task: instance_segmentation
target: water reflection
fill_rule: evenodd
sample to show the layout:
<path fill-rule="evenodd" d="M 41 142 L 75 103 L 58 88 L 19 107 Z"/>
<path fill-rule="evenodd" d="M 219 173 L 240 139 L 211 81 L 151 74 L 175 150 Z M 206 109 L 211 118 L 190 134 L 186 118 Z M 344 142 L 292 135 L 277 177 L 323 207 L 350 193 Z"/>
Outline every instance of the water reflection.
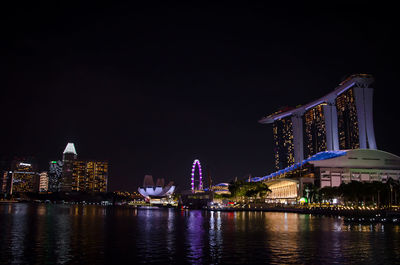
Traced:
<path fill-rule="evenodd" d="M 12 257 L 11 262 L 15 264 L 21 264 L 23 260 L 25 235 L 27 234 L 27 209 L 28 205 L 20 204 L 15 206 L 11 212 L 12 216 L 11 235 L 10 241 L 11 253 Z"/>
<path fill-rule="evenodd" d="M 175 225 L 176 227 L 175 220 L 175 216 L 176 214 L 174 210 L 173 209 L 169 209 L 168 211 L 167 228 L 167 233 L 166 240 L 168 252 L 169 252 L 171 256 L 174 256 L 175 254 L 175 239 L 176 241 L 175 234 Z"/>
<path fill-rule="evenodd" d="M 69 252 L 70 250 L 70 243 L 71 215 L 68 215 L 60 214 L 56 216 L 55 215 L 54 224 L 54 235 L 56 239 L 56 249 L 55 249 L 57 260 L 56 260 L 58 264 L 64 264 L 71 260 L 70 259 L 71 257 Z"/>
<path fill-rule="evenodd" d="M 131 208 L 75 205 L 29 204 L 0 204 L 0 264 L 123 264 L 127 261 L 146 263 L 168 264 L 172 263 L 201 264 L 257 264 L 261 263 L 278 264 L 318 264 L 322 263 L 337 264 L 388 264 L 397 262 L 400 255 L 400 229 L 398 225 L 386 224 L 348 224 L 339 218 L 283 213 L 243 212 L 218 212 L 159 210 L 136 210 Z"/>
<path fill-rule="evenodd" d="M 208 214 L 210 215 L 209 222 L 209 243 L 210 255 L 213 262 L 218 263 L 219 263 L 223 250 L 223 244 L 221 226 L 221 212 L 217 211 L 219 212 L 212 212 Z"/>
<path fill-rule="evenodd" d="M 193 264 L 203 264 L 203 250 L 204 246 L 203 243 L 204 235 L 205 231 L 203 226 L 204 222 L 203 211 L 191 211 L 187 220 L 186 237 L 187 244 L 189 245 L 189 251 L 187 255 L 189 261 Z"/>

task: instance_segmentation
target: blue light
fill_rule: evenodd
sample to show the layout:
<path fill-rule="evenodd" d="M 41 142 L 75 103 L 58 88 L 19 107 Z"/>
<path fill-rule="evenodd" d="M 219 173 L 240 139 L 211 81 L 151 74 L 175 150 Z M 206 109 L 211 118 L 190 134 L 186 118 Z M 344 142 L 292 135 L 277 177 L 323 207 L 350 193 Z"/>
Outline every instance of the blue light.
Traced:
<path fill-rule="evenodd" d="M 347 152 L 342 150 L 337 150 L 339 151 L 324 151 L 316 154 L 302 161 L 291 166 L 277 171 L 272 173 L 269 175 L 259 178 L 256 179 L 258 180 L 252 180 L 255 181 L 255 182 L 265 180 L 269 178 L 271 178 L 281 174 L 289 172 L 302 166 L 308 162 L 311 161 L 318 161 L 330 159 L 346 155 Z M 252 178 L 255 179 L 257 178 Z"/>

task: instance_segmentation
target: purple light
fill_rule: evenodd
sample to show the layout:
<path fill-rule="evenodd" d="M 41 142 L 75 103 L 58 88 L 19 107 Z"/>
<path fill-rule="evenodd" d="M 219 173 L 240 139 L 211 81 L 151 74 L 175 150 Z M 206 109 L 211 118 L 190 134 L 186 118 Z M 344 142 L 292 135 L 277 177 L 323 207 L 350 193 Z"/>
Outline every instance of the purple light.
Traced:
<path fill-rule="evenodd" d="M 200 161 L 197 159 L 195 159 L 192 166 L 191 179 L 191 187 L 193 194 L 195 190 L 195 186 L 194 179 L 195 169 L 196 165 L 198 166 L 199 174 L 199 183 L 198 190 L 202 190 L 203 189 L 202 182 L 202 173 Z"/>

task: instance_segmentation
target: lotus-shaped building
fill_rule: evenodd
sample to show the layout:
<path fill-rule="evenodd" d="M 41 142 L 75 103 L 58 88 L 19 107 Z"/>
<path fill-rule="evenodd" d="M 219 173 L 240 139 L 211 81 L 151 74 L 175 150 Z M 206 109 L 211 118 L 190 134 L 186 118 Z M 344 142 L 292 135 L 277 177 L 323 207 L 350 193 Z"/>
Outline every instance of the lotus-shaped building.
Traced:
<path fill-rule="evenodd" d="M 155 186 L 154 184 L 153 177 L 150 175 L 146 175 L 144 179 L 144 181 L 143 186 L 138 188 L 139 193 L 143 196 L 152 198 L 153 197 L 160 197 L 158 198 L 165 197 L 171 195 L 172 195 L 175 190 L 175 186 L 174 186 L 172 181 L 167 184 L 169 185 L 164 186 L 164 179 L 157 179 L 156 184 Z"/>

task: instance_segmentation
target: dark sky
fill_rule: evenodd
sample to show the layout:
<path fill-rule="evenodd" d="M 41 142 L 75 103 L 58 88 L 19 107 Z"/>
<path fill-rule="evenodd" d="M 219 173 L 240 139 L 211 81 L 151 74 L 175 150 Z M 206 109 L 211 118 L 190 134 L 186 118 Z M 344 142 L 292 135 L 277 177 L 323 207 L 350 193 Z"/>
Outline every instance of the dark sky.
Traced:
<path fill-rule="evenodd" d="M 292 4 L 283 0 L 282 6 L 271 6 L 268 2 L 256 4 L 206 4 L 200 0 L 191 5 L 146 1 L 149 5 L 82 3 L 67 1 L 55 1 L 48 3 L 16 2 L 15 6 L 1 7 L 2 25 L 0 51 L 1 124 L 0 155 L 36 155 L 44 171 L 49 160 L 60 159 L 67 142 L 74 142 L 80 159 L 108 160 L 111 164 L 109 190 L 135 190 L 146 174 L 173 180 L 182 188 L 189 188 L 192 160 L 199 158 L 205 172 L 209 171 L 215 182 L 227 181 L 250 173 L 254 176 L 264 175 L 273 171 L 272 127 L 256 122 L 262 117 L 285 105 L 294 106 L 307 103 L 333 90 L 346 76 L 356 73 L 369 73 L 375 76 L 374 112 L 375 132 L 379 149 L 400 154 L 398 97 L 399 47 L 396 7 L 388 6 L 369 6 L 365 3 L 357 4 L 340 4 L 331 0 L 327 6 Z"/>

